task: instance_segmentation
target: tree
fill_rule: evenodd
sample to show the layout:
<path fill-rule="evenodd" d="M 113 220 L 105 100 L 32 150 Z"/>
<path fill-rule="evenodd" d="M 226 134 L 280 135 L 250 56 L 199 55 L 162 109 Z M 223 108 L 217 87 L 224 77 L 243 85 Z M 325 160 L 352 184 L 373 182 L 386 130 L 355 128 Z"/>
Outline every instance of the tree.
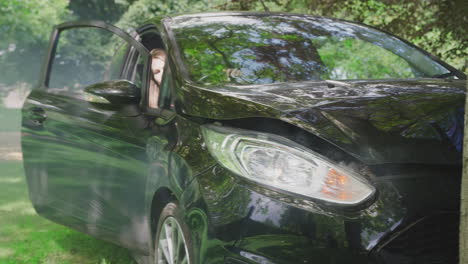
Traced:
<path fill-rule="evenodd" d="M 102 20 L 112 23 L 116 22 L 134 0 L 93 0 L 89 1 L 77 0 L 10 0 L 8 1 L 0 1 L 0 50 L 0 84 L 5 87 L 0 91 L 0 96 L 2 96 L 22 83 L 35 84 L 39 76 L 39 70 L 42 64 L 45 53 L 47 49 L 49 38 L 53 26 L 65 21 L 81 19 L 93 19 Z"/>
<path fill-rule="evenodd" d="M 463 71 L 468 70 L 468 36 L 466 32 L 466 25 L 468 21 L 468 2 L 463 0 L 344 0 L 230 0 L 222 7 L 229 10 L 256 10 L 293 12 L 327 16 L 359 22 L 388 31 L 415 44 L 446 61 L 453 66 Z"/>
<path fill-rule="evenodd" d="M 131 4 L 126 12 L 122 16 L 117 25 L 119 27 L 127 30 L 132 29 L 153 17 L 160 15 L 166 15 L 185 12 L 214 11 L 221 0 L 191 0 L 169 1 L 140 0 L 139 0 L 137 0 Z"/>
<path fill-rule="evenodd" d="M 460 231 L 459 243 L 460 259 L 460 263 L 468 263 L 468 134 L 465 132 L 464 137 L 464 145 L 463 172 L 461 188 L 461 194 Z M 468 114 L 465 110 L 465 130 L 467 131 L 468 124 L 466 120 L 468 120 Z M 465 109 L 468 105 L 468 101 L 467 99 Z M 467 88 L 468 90 L 468 83 Z"/>
<path fill-rule="evenodd" d="M 80 19 L 93 20 L 99 19 L 105 21 L 109 23 L 114 23 L 118 21 L 128 8 L 132 4 L 136 1 L 134 0 L 74 0 L 69 2 L 68 9 L 71 11 L 73 15 Z"/>
<path fill-rule="evenodd" d="M 32 83 L 38 78 L 39 66 L 41 63 L 47 46 L 48 40 L 52 26 L 62 21 L 70 13 L 66 8 L 68 4 L 68 0 L 37 0 L 33 1 L 15 0 L 9 1 L 0 1 L 0 82 L 5 85 L 9 85 L 22 82 Z M 0 96 L 7 91 L 5 88 L 0 91 Z"/>

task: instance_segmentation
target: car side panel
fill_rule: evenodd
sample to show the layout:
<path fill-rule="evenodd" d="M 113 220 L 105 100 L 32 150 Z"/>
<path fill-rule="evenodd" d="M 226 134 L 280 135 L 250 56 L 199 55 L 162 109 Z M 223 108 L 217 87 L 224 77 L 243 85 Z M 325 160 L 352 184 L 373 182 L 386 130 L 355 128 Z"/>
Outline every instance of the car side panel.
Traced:
<path fill-rule="evenodd" d="M 25 154 L 24 160 L 31 198 L 38 213 L 52 220 L 98 237 L 132 248 L 143 248 L 148 238 L 146 232 L 136 232 L 135 230 L 148 223 L 145 217 L 145 187 L 147 179 L 145 144 L 144 140 L 137 139 L 127 127 L 128 120 L 118 112 L 99 109 L 84 101 L 38 90 L 33 92 L 26 103 L 23 113 L 23 150 Z M 41 125 L 34 124 L 28 117 L 29 108 L 39 106 L 44 109 L 48 119 Z"/>

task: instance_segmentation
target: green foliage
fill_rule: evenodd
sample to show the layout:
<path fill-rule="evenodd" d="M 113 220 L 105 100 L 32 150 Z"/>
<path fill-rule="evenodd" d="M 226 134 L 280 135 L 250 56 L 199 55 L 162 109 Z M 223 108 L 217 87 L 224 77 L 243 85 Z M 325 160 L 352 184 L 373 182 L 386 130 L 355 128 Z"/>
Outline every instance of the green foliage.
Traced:
<path fill-rule="evenodd" d="M 25 46 L 29 44 L 35 44 L 38 42 L 46 42 L 50 33 L 51 27 L 64 19 L 69 12 L 66 8 L 68 4 L 68 0 L 11 0 L 9 1 L 0 1 L 0 36 L 2 36 L 0 40 L 0 50 L 6 50 L 10 44 L 13 44 Z"/>
<path fill-rule="evenodd" d="M 117 26 L 127 30 L 132 29 L 149 19 L 156 16 L 163 15 L 186 12 L 190 12 L 211 11 L 216 10 L 216 6 L 223 0 L 189 0 L 167 1 L 141 0 L 136 0 L 123 15 L 117 24 Z"/>
<path fill-rule="evenodd" d="M 465 31 L 468 20 L 468 2 L 464 0 L 373 0 L 253 0 L 229 0 L 222 8 L 229 10 L 247 10 L 282 11 L 302 13 L 332 17 L 364 23 L 390 32 L 411 42 L 439 57 L 458 69 L 466 72 L 468 68 L 468 36 Z"/>
<path fill-rule="evenodd" d="M 105 21 L 109 23 L 114 23 L 119 20 L 122 15 L 135 0 L 71 0 L 68 8 L 74 15 L 80 19 L 99 19 Z"/>
<path fill-rule="evenodd" d="M 13 84 L 17 82 L 27 82 L 31 83 L 37 80 L 39 72 L 39 65 L 41 64 L 44 52 L 45 52 L 52 27 L 65 19 L 69 12 L 66 8 L 68 4 L 68 0 L 13 0 L 9 1 L 0 1 L 0 82 L 7 84 Z"/>
<path fill-rule="evenodd" d="M 74 28 L 72 29 L 63 31 L 60 33 L 58 45 L 56 50 L 57 54 L 54 60 L 50 78 L 49 86 L 52 88 L 61 88 L 68 87 L 69 91 L 79 91 L 86 86 L 101 81 L 108 80 L 109 75 L 113 75 L 110 68 L 113 66 L 113 73 L 119 71 L 125 54 L 126 46 L 121 38 L 114 35 L 108 31 L 96 28 Z M 119 51 L 118 56 L 113 56 Z M 110 63 L 113 59 L 117 61 Z"/>
<path fill-rule="evenodd" d="M 327 79 L 375 79 L 398 78 L 408 78 L 415 77 L 411 70 L 411 66 L 406 61 L 394 54 L 373 44 L 355 39 L 350 38 L 343 41 L 338 40 L 333 41 L 329 40 L 322 46 L 317 49 L 323 62 L 329 69 L 333 69 L 330 75 Z"/>
<path fill-rule="evenodd" d="M 448 62 L 450 64 L 463 71 L 467 71 L 468 39 L 466 32 L 468 2 L 461 0 L 364 0 L 225 0 L 191 0 L 169 1 L 139 0 L 9 0 L 0 2 L 0 63 L 0 79 L 3 84 L 9 85 L 19 82 L 33 83 L 37 80 L 52 26 L 66 20 L 83 19 L 95 19 L 117 24 L 127 30 L 155 16 L 160 15 L 188 12 L 230 10 L 284 11 L 328 16 L 360 22 L 386 30 L 406 39 Z"/>
<path fill-rule="evenodd" d="M 298 17 L 281 18 L 277 16 L 259 18 L 249 17 L 236 17 L 235 21 L 219 23 L 205 23 L 196 18 L 184 18 L 184 23 L 190 26 L 173 26 L 174 33 L 193 81 L 205 84 L 234 83 L 239 84 L 254 84 L 331 79 L 378 79 L 424 77 L 431 77 L 446 73 L 447 71 L 414 48 L 405 44 L 401 41 L 376 30 L 341 22 L 336 22 L 323 18 L 306 19 Z"/>
<path fill-rule="evenodd" d="M 467 71 L 468 39 L 466 34 L 467 10 L 468 6 L 466 1 L 453 0 L 433 1 L 418 1 L 396 0 L 392 1 L 372 0 L 365 1 L 349 0 L 345 1 L 343 10 L 339 13 L 328 13 L 326 8 L 324 14 L 361 22 L 386 30 L 404 38 L 446 61 L 462 71 Z"/>

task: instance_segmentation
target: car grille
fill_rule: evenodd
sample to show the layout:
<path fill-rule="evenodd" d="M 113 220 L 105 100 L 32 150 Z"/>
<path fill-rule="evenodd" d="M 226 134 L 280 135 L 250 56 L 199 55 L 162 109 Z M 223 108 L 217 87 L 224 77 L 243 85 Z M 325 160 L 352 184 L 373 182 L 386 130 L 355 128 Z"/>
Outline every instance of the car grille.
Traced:
<path fill-rule="evenodd" d="M 445 213 L 435 215 L 421 219 L 410 225 L 397 233 L 392 237 L 378 249 L 378 253 L 383 263 L 388 264 L 458 264 L 459 226 L 459 214 L 454 214 Z"/>

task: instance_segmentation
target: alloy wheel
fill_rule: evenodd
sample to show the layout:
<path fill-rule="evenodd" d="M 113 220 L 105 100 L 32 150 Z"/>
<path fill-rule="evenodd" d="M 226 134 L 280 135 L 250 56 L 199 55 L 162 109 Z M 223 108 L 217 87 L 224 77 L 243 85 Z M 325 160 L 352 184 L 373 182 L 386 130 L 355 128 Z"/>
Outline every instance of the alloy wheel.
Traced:
<path fill-rule="evenodd" d="M 177 220 L 173 217 L 169 215 L 164 221 L 161 226 L 161 228 L 158 239 L 158 243 L 156 264 L 191 264 L 189 258 L 188 250 L 184 236 L 183 232 Z"/>

